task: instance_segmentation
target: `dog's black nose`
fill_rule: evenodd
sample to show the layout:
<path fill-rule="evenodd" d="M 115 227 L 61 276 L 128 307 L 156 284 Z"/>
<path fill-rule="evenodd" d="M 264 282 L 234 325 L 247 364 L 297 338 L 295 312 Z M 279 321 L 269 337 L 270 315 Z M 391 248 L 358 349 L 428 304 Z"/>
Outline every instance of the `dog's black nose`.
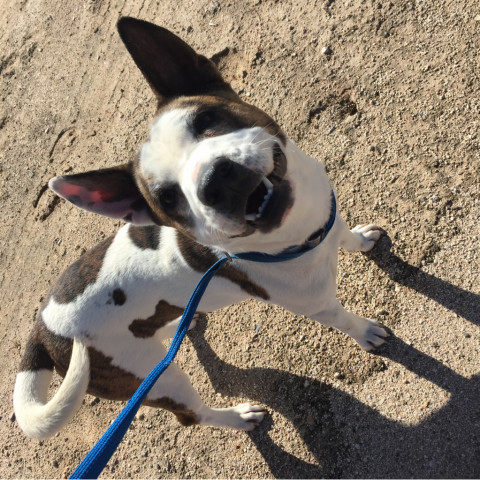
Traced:
<path fill-rule="evenodd" d="M 212 164 L 208 166 L 201 174 L 200 181 L 197 192 L 198 197 L 202 203 L 217 210 L 222 213 L 244 215 L 246 200 L 248 196 L 258 185 L 261 179 L 261 175 L 244 166 L 237 163 L 227 158 L 221 157 Z"/>

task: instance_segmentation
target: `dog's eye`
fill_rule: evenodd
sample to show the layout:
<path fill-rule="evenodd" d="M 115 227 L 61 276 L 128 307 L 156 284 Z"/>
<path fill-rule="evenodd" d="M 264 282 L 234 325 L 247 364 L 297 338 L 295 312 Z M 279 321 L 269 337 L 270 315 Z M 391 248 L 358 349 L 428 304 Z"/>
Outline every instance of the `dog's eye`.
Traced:
<path fill-rule="evenodd" d="M 179 196 L 178 186 L 171 186 L 164 188 L 162 188 L 158 195 L 158 199 L 161 205 L 166 209 L 172 209 L 177 205 Z"/>
<path fill-rule="evenodd" d="M 206 110 L 206 111 L 199 113 L 195 118 L 193 123 L 193 127 L 196 135 L 201 135 L 213 129 L 217 123 L 217 117 L 214 111 L 210 110 Z"/>

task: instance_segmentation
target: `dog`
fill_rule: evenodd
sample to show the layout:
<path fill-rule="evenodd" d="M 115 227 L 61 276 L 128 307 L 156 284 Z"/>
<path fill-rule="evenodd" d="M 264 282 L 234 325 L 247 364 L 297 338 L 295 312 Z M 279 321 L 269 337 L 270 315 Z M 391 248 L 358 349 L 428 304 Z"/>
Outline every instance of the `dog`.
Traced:
<path fill-rule="evenodd" d="M 349 229 L 339 215 L 324 165 L 304 154 L 268 114 L 240 99 L 210 60 L 199 54 L 170 31 L 138 19 L 122 17 L 117 24 L 120 37 L 159 101 L 149 138 L 133 161 L 120 166 L 53 178 L 48 185 L 57 194 L 80 208 L 127 222 L 115 235 L 99 243 L 66 269 L 44 301 L 21 362 L 14 389 L 14 409 L 19 426 L 31 438 L 47 438 L 61 429 L 79 408 L 86 392 L 105 399 L 127 400 L 166 352 L 162 341 L 173 336 L 189 296 L 203 273 L 225 253 L 258 252 L 274 255 L 303 248 L 308 244 L 316 247 L 289 261 L 266 264 L 234 259 L 223 266 L 206 291 L 197 312 L 209 312 L 251 297 L 276 304 L 346 333 L 367 351 L 382 344 L 388 335 L 380 323 L 351 314 L 336 300 L 336 279 L 338 247 L 351 251 L 370 251 L 382 233 L 373 223 Z M 173 363 L 156 383 L 143 404 L 172 411 L 183 425 L 197 424 L 251 431 L 264 418 L 264 407 L 249 403 L 216 410 L 205 405 L 185 374 Z M 64 379 L 52 399 L 46 400 L 54 368 Z M 325 225 L 335 217 L 334 223 L 326 236 Z"/>

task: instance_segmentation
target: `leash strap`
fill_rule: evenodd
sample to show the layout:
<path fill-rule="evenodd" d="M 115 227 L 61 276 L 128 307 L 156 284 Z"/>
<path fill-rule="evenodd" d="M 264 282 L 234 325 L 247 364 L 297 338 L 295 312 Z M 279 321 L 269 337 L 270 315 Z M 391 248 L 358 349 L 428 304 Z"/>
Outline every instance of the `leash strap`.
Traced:
<path fill-rule="evenodd" d="M 336 203 L 335 196 L 332 190 L 331 209 L 331 214 L 326 226 L 316 237 L 314 241 L 308 241 L 295 251 L 287 250 L 277 255 L 273 255 L 256 252 L 239 253 L 222 257 L 206 271 L 196 286 L 188 302 L 167 353 L 163 359 L 142 382 L 135 393 L 111 425 L 71 475 L 69 479 L 89 479 L 98 477 L 122 440 L 140 406 L 157 380 L 174 359 L 184 338 L 201 299 L 210 281 L 225 262 L 235 259 L 266 263 L 273 263 L 286 261 L 294 259 L 313 249 L 323 241 L 334 224 L 336 215 Z"/>
<path fill-rule="evenodd" d="M 150 373 L 139 386 L 137 390 L 115 420 L 72 474 L 69 478 L 74 479 L 82 479 L 97 478 L 119 445 L 136 413 L 152 387 L 160 376 L 174 359 L 177 353 L 206 288 L 212 278 L 229 258 L 224 256 L 208 269 L 198 283 L 185 309 L 178 327 L 169 349 L 165 357 Z"/>

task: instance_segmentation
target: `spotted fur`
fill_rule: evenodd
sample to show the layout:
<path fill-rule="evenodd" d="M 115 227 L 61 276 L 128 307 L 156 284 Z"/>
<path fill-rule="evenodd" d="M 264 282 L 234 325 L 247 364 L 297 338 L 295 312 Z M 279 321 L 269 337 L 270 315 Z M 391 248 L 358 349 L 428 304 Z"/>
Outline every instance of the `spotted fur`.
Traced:
<path fill-rule="evenodd" d="M 14 403 L 17 420 L 26 434 L 36 438 L 49 437 L 65 425 L 79 407 L 86 392 L 108 399 L 126 400 L 167 352 L 161 341 L 174 335 L 183 308 L 204 271 L 226 253 L 253 251 L 274 254 L 301 244 L 325 226 L 330 215 L 331 186 L 323 165 L 304 154 L 266 113 L 242 101 L 223 79 L 215 65 L 166 29 L 138 20 L 123 17 L 118 25 L 121 38 L 156 95 L 159 103 L 149 138 L 133 161 L 125 165 L 51 179 L 49 186 L 60 196 L 86 210 L 129 222 L 115 234 L 91 249 L 64 272 L 47 297 L 29 339 L 15 384 Z M 338 246 L 363 252 L 371 249 L 381 233 L 373 224 L 349 230 L 337 212 L 335 223 L 324 241 L 308 254 L 288 262 L 268 265 L 234 260 L 226 264 L 212 280 L 199 305 L 199 312 L 209 312 L 251 297 L 279 305 L 346 332 L 366 349 L 382 344 L 387 333 L 376 323 L 344 310 L 334 296 Z M 171 410 L 184 425 L 198 424 L 250 430 L 263 419 L 264 409 L 258 405 L 246 404 L 216 410 L 205 405 L 177 365 L 171 364 L 151 389 L 144 404 Z M 64 379 L 58 391 L 48 401 L 48 387 L 54 368 Z"/>

